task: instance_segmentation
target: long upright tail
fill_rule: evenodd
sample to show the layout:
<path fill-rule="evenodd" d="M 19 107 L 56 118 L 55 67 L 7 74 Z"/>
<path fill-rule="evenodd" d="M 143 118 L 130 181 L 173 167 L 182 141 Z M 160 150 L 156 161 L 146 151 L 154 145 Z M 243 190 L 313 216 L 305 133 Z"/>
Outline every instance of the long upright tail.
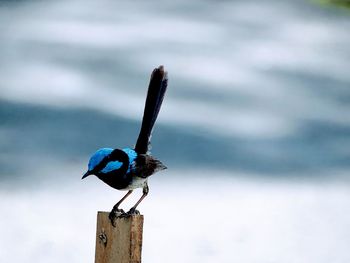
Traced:
<path fill-rule="evenodd" d="M 135 151 L 140 154 L 144 154 L 148 152 L 152 132 L 154 124 L 156 120 L 161 107 L 166 90 L 168 81 L 167 72 L 165 71 L 163 66 L 158 66 L 160 67 L 154 69 L 151 75 L 147 96 L 145 104 L 144 113 L 140 132 L 137 141 L 135 148 Z"/>

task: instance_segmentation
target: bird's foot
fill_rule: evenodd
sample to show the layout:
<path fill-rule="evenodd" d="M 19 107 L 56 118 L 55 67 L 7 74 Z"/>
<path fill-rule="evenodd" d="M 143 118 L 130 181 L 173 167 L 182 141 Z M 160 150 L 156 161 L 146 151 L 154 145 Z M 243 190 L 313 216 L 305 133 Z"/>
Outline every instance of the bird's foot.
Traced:
<path fill-rule="evenodd" d="M 140 212 L 134 208 L 131 208 L 126 214 L 130 216 L 133 215 L 140 215 Z"/>
<path fill-rule="evenodd" d="M 127 212 L 125 213 L 123 209 L 112 209 L 112 210 L 109 214 L 109 218 L 111 222 L 111 223 L 115 228 L 115 220 L 118 218 L 125 218 L 129 217 L 133 215 L 140 215 L 140 212 L 134 208 L 132 208 Z"/>
<path fill-rule="evenodd" d="M 113 226 L 113 227 L 117 226 L 115 224 L 115 219 L 127 216 L 127 213 L 122 209 L 117 208 L 113 208 L 111 212 L 109 214 L 109 218 L 111 222 L 111 223 Z"/>

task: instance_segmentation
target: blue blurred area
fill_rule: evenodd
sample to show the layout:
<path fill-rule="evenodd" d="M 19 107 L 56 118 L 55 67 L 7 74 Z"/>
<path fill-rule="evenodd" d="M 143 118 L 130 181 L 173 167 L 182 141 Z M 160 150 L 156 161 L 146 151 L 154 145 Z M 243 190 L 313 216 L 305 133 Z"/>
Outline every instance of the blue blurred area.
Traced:
<path fill-rule="evenodd" d="M 230 138 L 214 134 L 202 134 L 199 129 L 198 133 L 159 124 L 153 135 L 154 155 L 159 156 L 171 167 L 186 169 L 191 168 L 229 170 L 275 176 L 288 176 L 289 171 L 294 174 L 298 171 L 303 177 L 307 171 L 309 176 L 316 176 L 325 169 L 336 168 L 346 170 L 349 166 L 349 153 L 346 149 L 349 142 L 350 128 L 346 125 L 334 125 L 330 123 L 318 121 L 310 121 L 300 125 L 297 133 L 285 138 L 269 139 Z M 77 110 L 57 109 L 39 106 L 2 101 L 0 108 L 1 126 L 2 134 L 0 143 L 3 152 L 0 165 L 2 172 L 2 180 L 16 180 L 18 177 L 28 178 L 28 171 L 34 175 L 37 168 L 48 163 L 54 159 L 67 164 L 73 164 L 77 161 L 88 160 L 89 155 L 96 149 L 100 147 L 119 147 L 134 145 L 139 129 L 140 122 L 88 110 Z"/>
<path fill-rule="evenodd" d="M 254 1 L 212 2 L 166 2 L 161 5 L 154 3 L 79 2 L 4 1 L 1 5 L 0 95 L 1 135 L 0 173 L 1 181 L 28 178 L 27 173 L 37 174 L 36 167 L 44 165 L 51 166 L 85 161 L 96 148 L 133 146 L 138 132 L 149 74 L 153 67 L 164 63 L 170 73 L 170 87 L 153 139 L 153 153 L 162 157 L 169 167 L 193 170 L 197 167 L 233 171 L 243 172 L 280 177 L 291 175 L 310 176 L 324 175 L 327 170 L 347 170 L 350 164 L 349 77 L 350 37 L 346 30 L 350 24 L 349 17 L 344 11 L 303 1 L 265 1 L 258 4 Z M 38 179 L 47 175 L 39 174 Z"/>

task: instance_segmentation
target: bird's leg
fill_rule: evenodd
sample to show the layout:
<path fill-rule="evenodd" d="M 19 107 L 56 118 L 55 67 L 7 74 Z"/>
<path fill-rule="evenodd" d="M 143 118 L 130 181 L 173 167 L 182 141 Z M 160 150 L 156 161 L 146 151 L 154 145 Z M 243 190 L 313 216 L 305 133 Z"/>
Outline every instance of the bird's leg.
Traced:
<path fill-rule="evenodd" d="M 126 195 L 122 197 L 122 199 L 115 204 L 112 210 L 113 211 L 120 212 L 124 213 L 125 212 L 121 209 L 119 209 L 120 204 L 133 192 L 133 190 L 129 190 Z"/>
<path fill-rule="evenodd" d="M 109 219 L 110 219 L 113 226 L 115 226 L 114 221 L 117 218 L 121 216 L 125 215 L 125 213 L 123 209 L 119 209 L 120 204 L 133 192 L 133 190 L 129 190 L 125 196 L 123 196 L 121 200 L 116 203 L 112 209 L 112 210 L 109 214 Z"/>
<path fill-rule="evenodd" d="M 136 208 L 140 203 L 147 195 L 149 191 L 149 188 L 147 184 L 145 184 L 145 186 L 143 188 L 143 194 L 139 200 L 137 202 L 127 213 L 128 215 L 139 214 L 140 214 L 138 210 L 136 210 Z"/>

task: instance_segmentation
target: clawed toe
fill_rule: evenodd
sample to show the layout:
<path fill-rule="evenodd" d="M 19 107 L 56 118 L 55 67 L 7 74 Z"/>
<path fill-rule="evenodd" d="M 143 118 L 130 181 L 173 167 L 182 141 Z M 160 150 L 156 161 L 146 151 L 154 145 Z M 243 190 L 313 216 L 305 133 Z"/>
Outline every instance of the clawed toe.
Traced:
<path fill-rule="evenodd" d="M 124 213 L 126 212 L 122 209 L 116 209 L 116 213 L 126 214 Z"/>
<path fill-rule="evenodd" d="M 132 208 L 126 213 L 129 215 L 140 215 L 140 212 L 137 210 L 133 208 Z"/>
<path fill-rule="evenodd" d="M 116 218 L 115 212 L 113 211 L 112 210 L 109 214 L 109 218 L 113 227 L 115 227 L 115 222 L 114 222 Z"/>
<path fill-rule="evenodd" d="M 133 208 L 131 208 L 126 214 L 123 209 L 112 209 L 112 210 L 109 214 L 109 218 L 111 222 L 111 223 L 114 227 L 116 226 L 115 221 L 118 218 L 126 218 L 133 215 L 140 215 L 140 212 L 137 210 Z"/>
<path fill-rule="evenodd" d="M 109 218 L 111 222 L 111 223 L 114 227 L 116 226 L 115 223 L 115 219 L 127 216 L 127 212 L 126 214 L 123 209 L 112 209 L 112 210 L 109 214 Z"/>

